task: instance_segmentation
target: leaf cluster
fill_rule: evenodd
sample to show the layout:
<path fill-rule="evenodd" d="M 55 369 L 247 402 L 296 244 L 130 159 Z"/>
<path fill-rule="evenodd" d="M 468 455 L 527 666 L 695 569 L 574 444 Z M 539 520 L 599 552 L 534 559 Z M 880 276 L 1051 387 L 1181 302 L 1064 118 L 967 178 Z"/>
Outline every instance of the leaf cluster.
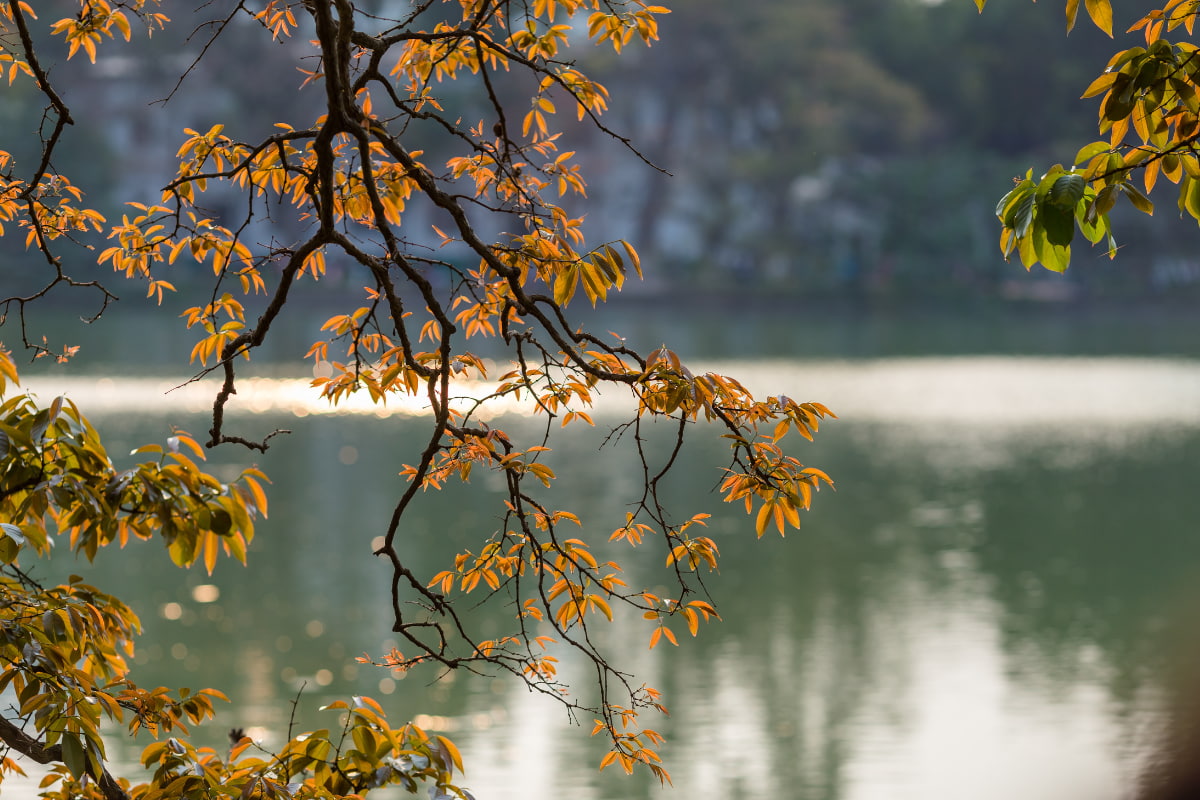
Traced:
<path fill-rule="evenodd" d="M 719 492 L 756 515 L 755 534 L 795 527 L 828 475 L 785 452 L 781 441 L 791 431 L 810 441 L 830 409 L 779 395 L 758 399 L 732 376 L 694 372 L 666 345 L 643 355 L 617 337 L 599 337 L 569 319 L 580 294 L 594 307 L 644 269 L 634 245 L 620 240 L 589 244 L 582 218 L 567 209 L 587 186 L 561 128 L 585 122 L 645 161 L 630 142 L 602 122 L 610 94 L 569 56 L 573 47 L 625 48 L 654 43 L 666 8 L 637 0 L 427 0 L 395 5 L 391 18 L 371 14 L 351 0 L 266 1 L 212 20 L 202 57 L 214 57 L 234 19 L 302 53 L 303 83 L 324 91 L 323 109 L 311 119 L 286 119 L 243 140 L 224 124 L 183 131 L 173 174 L 154 197 L 132 198 L 119 224 L 83 207 L 83 194 L 53 170 L 53 155 L 72 117 L 23 30 L 36 18 L 24 3 L 4 5 L 0 46 L 14 80 L 32 80 L 48 102 L 42 162 L 32 175 L 0 185 L 0 223 L 14 220 L 52 270 L 45 289 L 71 282 L 60 248 L 76 246 L 121 278 L 141 282 L 160 303 L 185 271 L 206 275 L 211 290 L 183 313 L 184 325 L 198 336 L 190 355 L 199 377 L 215 371 L 222 377 L 206 446 L 236 443 L 264 451 L 273 433 L 257 441 L 226 432 L 225 409 L 236 397 L 241 365 L 270 339 L 301 281 L 321 286 L 332 263 L 365 287 L 362 298 L 327 313 L 305 355 L 318 366 L 312 389 L 334 405 L 361 391 L 376 404 L 419 401 L 428 416 L 427 438 L 415 446 L 376 554 L 391 567 L 390 607 L 401 648 L 368 661 L 401 670 L 432 663 L 442 668 L 509 672 L 578 713 L 598 717 L 615 753 L 602 763 L 645 764 L 661 781 L 669 778 L 655 751 L 662 738 L 636 721 L 640 710 L 666 711 L 659 694 L 607 660 L 592 626 L 628 610 L 650 623 L 649 646 L 676 640 L 675 623 L 697 636 L 701 622 L 719 618 L 703 580 L 720 565 L 717 543 L 700 533 L 707 513 L 667 511 L 660 488 L 693 432 L 724 436 L 730 450 Z M 44 413 L 17 399 L 10 410 L 15 467 L 11 503 L 21 505 L 20 535 L 39 548 L 38 517 L 52 521 L 88 556 L 109 542 L 160 535 L 175 563 L 214 565 L 221 550 L 241 560 L 265 501 L 256 469 L 227 486 L 198 469 L 201 444 L 185 434 L 137 452 L 154 458 L 128 472 L 112 471 L 94 436 L 67 401 Z M 333 796 L 426 777 L 448 793 L 452 746 L 412 729 L 389 729 L 370 704 L 343 709 L 350 721 L 341 738 L 316 734 L 244 769 L 180 741 L 147 751 L 161 797 L 222 793 L 226 785 L 270 796 Z M 610 429 L 607 447 L 627 447 L 638 463 L 640 492 L 611 520 L 587 520 L 554 505 L 553 434 L 565 425 L 596 423 L 593 406 L 601 394 L 624 399 L 624 417 Z M 504 486 L 497 524 L 431 576 L 415 574 L 403 534 L 405 517 L 422 493 L 487 470 Z M 132 34 L 133 16 L 150 32 L 166 22 L 155 0 L 78 0 L 78 13 L 48 26 L 75 57 Z M 610 540 L 656 547 L 673 587 L 665 592 L 627 585 L 620 562 L 595 556 L 595 531 L 613 531 Z M 567 651 L 594 665 L 601 700 L 587 706 L 562 682 L 556 664 Z M 509 629 L 489 640 L 479 638 L 459 612 L 484 601 L 513 608 Z M 546 424 L 524 442 L 492 423 L 513 406 Z M 442 88 L 452 82 L 486 99 L 472 119 L 450 113 Z M 436 158 L 415 143 L 432 132 L 440 139 Z M 665 449 L 648 443 L 656 425 L 671 432 Z M 93 255 L 85 238 L 99 231 L 110 241 Z M 474 349 L 482 339 L 503 356 L 488 361 Z M 218 216 L 209 207 L 233 197 L 236 212 Z M 8 298 L 22 309 L 32 298 Z"/>
<path fill-rule="evenodd" d="M 1099 132 L 1109 138 L 1082 146 L 1069 169 L 1057 164 L 1035 181 L 1032 170 L 999 202 L 996 212 L 1002 226 L 1000 245 L 1006 258 L 1015 251 L 1027 269 L 1038 263 L 1053 271 L 1064 271 L 1070 263 L 1072 242 L 1077 229 L 1092 245 L 1104 241 L 1109 257 L 1114 257 L 1118 247 L 1111 231 L 1110 213 L 1122 195 L 1140 212 L 1153 215 L 1154 205 L 1149 197 L 1162 177 L 1177 186 L 1177 204 L 1181 212 L 1200 222 L 1200 155 L 1196 143 L 1200 136 L 1200 59 L 1197 46 L 1186 40 L 1171 41 L 1166 36 L 1183 32 L 1192 35 L 1197 17 L 1197 5 L 1186 0 L 1171 0 L 1132 23 L 1127 32 L 1142 32 L 1144 44 L 1115 52 L 1103 72 L 1084 91 L 1083 98 L 1100 97 Z M 1113 20 L 1110 0 L 1086 0 L 1086 8 L 1094 24 L 1111 36 Z M 1067 2 L 1068 31 L 1074 24 L 1078 10 L 1078 0 Z"/>
<path fill-rule="evenodd" d="M 214 701 L 227 699 L 217 690 L 146 688 L 135 683 L 128 668 L 141 622 L 127 605 L 73 574 L 65 584 L 46 586 L 31 577 L 29 561 L 48 556 L 56 543 L 68 545 L 91 560 L 102 546 L 124 546 L 130 538 L 160 538 L 175 564 L 187 567 L 201 559 L 210 573 L 220 552 L 243 561 L 256 517 L 267 514 L 262 472 L 249 468 L 232 484 L 224 484 L 198 467 L 204 452 L 188 434 L 177 432 L 166 444 L 141 447 L 133 455 L 154 457 L 122 471 L 112 465 L 94 428 L 70 401 L 58 397 L 45 409 L 19 390 L 17 372 L 8 353 L 0 351 L 0 620 L 0 691 L 13 700 L 0 716 L 0 784 L 8 773 L 24 774 L 13 754 L 51 766 L 40 786 L 47 799 L 147 800 L 218 797 L 329 798 L 359 795 L 380 786 L 397 785 L 415 793 L 418 783 L 429 783 L 436 797 L 471 799 L 470 793 L 454 785 L 454 771 L 463 769 L 455 744 L 410 725 L 391 728 L 378 704 L 366 697 L 328 707 L 345 713 L 339 734 L 327 730 L 295 735 L 274 754 L 239 736 L 227 759 L 187 741 L 190 726 L 213 717 Z M 105 741 L 111 724 L 124 724 L 130 735 L 147 734 L 155 739 L 143 749 L 142 762 L 153 774 L 137 786 L 109 774 Z"/>

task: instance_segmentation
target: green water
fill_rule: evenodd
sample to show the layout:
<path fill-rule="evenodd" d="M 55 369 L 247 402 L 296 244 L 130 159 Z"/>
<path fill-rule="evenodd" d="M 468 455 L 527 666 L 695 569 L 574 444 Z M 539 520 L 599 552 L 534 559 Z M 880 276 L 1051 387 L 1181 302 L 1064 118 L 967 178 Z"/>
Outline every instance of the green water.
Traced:
<path fill-rule="evenodd" d="M 1191 360 L 1188 336 L 1190 319 L 1089 327 L 1032 353 L 1021 346 L 1029 327 L 996 327 L 990 340 L 960 317 L 961 338 L 929 356 L 877 333 L 882 343 L 840 354 L 832 343 L 790 355 L 777 346 L 789 316 L 772 314 L 720 337 L 738 348 L 705 345 L 710 326 L 679 324 L 688 348 L 759 387 L 826 402 L 843 416 L 796 454 L 833 475 L 838 492 L 822 492 L 799 533 L 756 541 L 748 521 L 711 493 L 724 446 L 699 429 L 669 489 L 682 509 L 714 513 L 711 530 L 723 553 L 721 575 L 710 584 L 724 620 L 675 648 L 646 649 L 647 631 L 622 624 L 606 643 L 613 661 L 665 692 L 672 715 L 654 725 L 669 737 L 664 754 L 677 788 L 665 792 L 642 778 L 595 772 L 601 753 L 556 704 L 530 695 L 512 679 L 414 673 L 401 680 L 353 660 L 389 647 L 388 572 L 369 555 L 401 486 L 397 473 L 423 435 L 419 418 L 240 413 L 233 418 L 247 436 L 290 427 L 264 457 L 223 449 L 212 458 L 217 469 L 233 471 L 255 460 L 273 477 L 271 517 L 261 526 L 248 569 L 221 563 L 215 575 L 175 570 L 155 544 L 102 555 L 93 567 L 61 563 L 129 600 L 146 623 L 134 670 L 142 683 L 221 687 L 233 700 L 214 725 L 211 742 L 236 725 L 275 742 L 285 735 L 295 698 L 298 724 L 327 726 L 315 708 L 350 693 L 374 694 L 398 722 L 420 714 L 455 738 L 468 765 L 465 783 L 480 797 L 825 799 L 1116 798 L 1126 795 L 1154 738 L 1164 701 L 1160 686 L 1200 587 L 1200 494 L 1194 486 L 1200 446 L 1200 363 Z M 562 438 L 555 453 L 560 507 L 578 510 L 592 536 L 612 531 L 637 487 L 623 455 L 597 448 L 613 417 L 600 414 L 596 432 Z M 404 555 L 417 575 L 434 573 L 455 548 L 496 527 L 495 487 L 479 475 L 470 493 L 429 495 L 403 530 Z M 168 434 L 172 423 L 202 434 L 206 418 L 170 408 L 169 397 L 161 410 L 129 415 L 110 408 L 95 419 L 115 454 Z M 664 580 L 663 556 L 650 545 L 625 557 L 632 582 Z M 564 674 L 579 687 L 589 682 L 583 665 L 564 657 Z M 86 413 L 87 387 L 71 390 Z M 138 748 L 129 744 L 117 757 L 132 761 Z"/>

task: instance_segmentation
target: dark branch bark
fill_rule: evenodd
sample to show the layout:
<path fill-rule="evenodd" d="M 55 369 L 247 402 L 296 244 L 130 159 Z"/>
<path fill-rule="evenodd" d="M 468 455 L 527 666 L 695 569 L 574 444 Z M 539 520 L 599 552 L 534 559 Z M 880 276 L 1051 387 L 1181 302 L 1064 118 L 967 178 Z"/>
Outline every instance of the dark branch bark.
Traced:
<path fill-rule="evenodd" d="M 30 736 L 26 732 L 6 718 L 0 716 L 0 740 L 20 754 L 40 764 L 46 765 L 60 763 L 64 763 L 62 747 L 58 745 L 47 747 L 40 741 Z M 129 795 L 106 769 L 102 768 L 99 775 L 93 774 L 89 763 L 88 776 L 96 782 L 106 800 L 130 800 Z"/>

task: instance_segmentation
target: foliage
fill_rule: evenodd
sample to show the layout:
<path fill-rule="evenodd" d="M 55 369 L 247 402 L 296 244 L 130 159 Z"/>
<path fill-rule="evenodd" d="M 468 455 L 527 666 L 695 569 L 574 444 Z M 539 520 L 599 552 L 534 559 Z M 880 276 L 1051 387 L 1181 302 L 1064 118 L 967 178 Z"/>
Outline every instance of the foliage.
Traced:
<path fill-rule="evenodd" d="M 138 687 L 125 664 L 141 624 L 129 606 L 72 575 L 66 584 L 45 587 L 27 572 L 28 559 L 47 556 L 58 537 L 91 560 L 102 546 L 124 545 L 130 536 L 161 539 L 175 563 L 185 567 L 201 560 L 211 572 L 221 551 L 243 561 L 257 516 L 268 511 L 259 470 L 249 468 L 234 483 L 224 484 L 198 467 L 204 451 L 187 433 L 177 432 L 164 448 L 151 444 L 133 453 L 144 460 L 126 469 L 115 468 L 93 427 L 70 400 L 58 397 L 46 408 L 37 407 L 30 395 L 14 392 L 18 375 L 7 352 L 0 354 L 0 532 L 0 687 L 11 693 L 14 708 L 0 719 L 0 736 L 9 750 L 53 767 L 42 782 L 44 797 L 165 798 L 228 796 L 258 792 L 261 797 L 343 795 L 393 783 L 415 790 L 417 780 L 432 781 L 439 792 L 470 796 L 452 785 L 454 771 L 462 762 L 452 743 L 408 725 L 391 728 L 378 704 L 364 697 L 329 707 L 347 712 L 337 734 L 324 730 L 294 736 L 276 753 L 265 752 L 237 733 L 227 758 L 188 743 L 189 726 L 213 716 L 213 701 L 225 698 L 219 691 Z M 141 762 L 153 772 L 147 782 L 136 786 L 107 772 L 104 724 L 123 723 L 132 735 L 144 731 L 159 739 L 145 748 Z M 0 765 L 3 773 L 22 771 L 8 754 Z"/>
<path fill-rule="evenodd" d="M 1200 104 L 1200 48 L 1185 39 L 1171 41 L 1167 36 L 1193 35 L 1199 6 L 1187 0 L 1170 0 L 1163 7 L 1150 11 L 1129 26 L 1127 33 L 1139 32 L 1143 43 L 1114 53 L 1103 72 L 1083 91 L 1083 98 L 1100 97 L 1099 132 L 1108 138 L 1080 147 L 1070 168 L 1056 163 L 1036 179 L 1031 168 L 1000 201 L 995 210 L 1002 224 L 1000 246 L 1006 257 L 1016 252 L 1026 269 L 1037 263 L 1060 273 L 1068 267 L 1077 230 L 1092 245 L 1103 242 L 1110 258 L 1117 253 L 1110 215 L 1121 196 L 1144 214 L 1153 214 L 1154 206 L 1149 197 L 1162 178 L 1176 185 L 1178 210 L 1200 222 Z M 1114 21 L 1110 0 L 1085 0 L 1084 8 L 1095 26 L 1112 37 Z M 1067 32 L 1074 27 L 1079 11 L 1079 0 L 1067 0 Z M 981 12 L 986 0 L 975 0 Z"/>
<path fill-rule="evenodd" d="M 31 82 L 46 100 L 38 160 L 25 172 L 1 153 L 0 219 L 49 270 L 39 291 L 6 299 L 26 347 L 50 356 L 58 345 L 34 342 L 25 317 L 28 305 L 62 286 L 98 292 L 101 315 L 116 295 L 99 281 L 78 278 L 80 258 L 98 262 L 160 301 L 195 271 L 210 275 L 209 290 L 182 316 L 197 338 L 190 356 L 199 376 L 217 372 L 222 378 L 205 447 L 233 444 L 264 451 L 278 430 L 256 439 L 228 432 L 224 412 L 235 399 L 242 366 L 268 340 L 300 282 L 321 286 L 333 264 L 367 285 L 361 301 L 329 314 L 320 340 L 294 351 L 325 369 L 313 388 L 333 405 L 360 391 L 380 405 L 397 396 L 420 398 L 429 408 L 428 438 L 415 449 L 377 553 L 392 569 L 390 604 L 401 647 L 372 660 L 391 669 L 435 668 L 509 672 L 593 722 L 611 746 L 600 766 L 645 767 L 665 782 L 657 732 L 640 721 L 642 710 L 666 710 L 660 693 L 607 662 L 594 626 L 630 614 L 643 618 L 649 648 L 719 617 L 703 583 L 721 559 L 716 542 L 702 534 L 706 513 L 667 511 L 659 489 L 693 430 L 724 436 L 730 453 L 719 492 L 752 515 L 757 536 L 795 526 L 828 476 L 783 451 L 786 434 L 811 440 L 830 410 L 780 394 L 758 399 L 731 376 L 694 373 L 666 346 L 645 354 L 571 324 L 571 304 L 602 302 L 642 269 L 637 250 L 624 240 L 587 245 L 583 219 L 566 210 L 587 192 L 575 152 L 565 148 L 560 114 L 590 125 L 641 159 L 630 141 L 601 122 L 610 94 L 566 56 L 573 45 L 624 51 L 654 42 L 667 9 L 637 0 L 423 0 L 388 10 L 353 0 L 243 3 L 200 27 L 197 60 L 239 57 L 222 49 L 235 24 L 295 51 L 306 98 L 320 97 L 316 118 L 281 120 L 247 138 L 234 138 L 225 123 L 186 129 L 162 191 L 132 199 L 118 223 L 86 204 L 84 188 L 56 170 L 54 155 L 70 140 L 70 86 L 57 86 L 44 62 L 50 53 L 99 65 L 112 47 L 172 24 L 156 0 L 77 0 L 59 20 L 38 20 L 47 10 L 16 0 L 0 6 L 0 57 L 9 84 Z M 365 698 L 341 707 L 341 729 L 294 737 L 276 754 L 260 754 L 240 736 L 226 760 L 177 736 L 144 749 L 150 782 L 133 788 L 105 771 L 102 716 L 158 736 L 209 716 L 213 694 L 138 690 L 123 666 L 138 624 L 129 608 L 78 581 L 46 591 L 29 580 L 14 559 L 44 553 L 57 533 L 86 555 L 133 535 L 162 537 L 175 563 L 213 565 L 221 550 L 241 559 L 265 500 L 256 470 L 227 486 L 198 470 L 199 444 L 182 432 L 132 471 L 115 472 L 92 430 L 67 400 L 40 411 L 20 397 L 9 401 L 8 448 L 1 454 L 13 514 L 5 524 L 11 643 L 4 664 L 20 704 L 0 733 L 10 748 L 56 767 L 49 796 L 343 796 L 391 783 L 416 791 L 416 780 L 432 781 L 434 796 L 469 795 L 451 784 L 460 758 L 450 742 L 407 725 L 392 729 L 378 706 Z M 627 397 L 628 416 L 609 435 L 609 445 L 631 447 L 641 466 L 640 492 L 612 520 L 585 520 L 553 504 L 554 473 L 545 456 L 559 427 L 594 424 L 590 410 L 600 392 Z M 410 570 L 402 523 L 423 492 L 485 469 L 498 474 L 506 490 L 498 525 L 434 575 Z M 615 544 L 658 547 L 671 589 L 627 585 L 619 562 L 596 555 L 605 537 Z M 488 641 L 475 634 L 458 609 L 482 603 L 515 609 L 510 630 Z M 562 653 L 581 655 L 595 667 L 599 703 L 563 684 L 556 666 Z M 519 442 L 490 421 L 512 403 L 547 422 L 537 439 Z M 471 94 L 486 111 L 468 119 L 447 110 L 446 87 Z M 483 340 L 501 348 L 507 362 L 497 368 L 468 348 Z M 666 449 L 647 443 L 653 423 L 669 426 Z M 34 24 L 47 26 L 53 46 L 30 34 Z M 438 142 L 436 161 L 413 142 Z"/>

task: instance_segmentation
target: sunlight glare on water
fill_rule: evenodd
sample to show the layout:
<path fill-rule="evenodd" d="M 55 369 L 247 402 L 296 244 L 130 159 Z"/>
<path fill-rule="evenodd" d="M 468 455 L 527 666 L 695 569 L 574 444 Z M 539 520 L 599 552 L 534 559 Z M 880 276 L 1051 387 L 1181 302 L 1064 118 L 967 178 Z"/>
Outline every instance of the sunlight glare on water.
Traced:
<path fill-rule="evenodd" d="M 1065 425 L 1124 424 L 1195 424 L 1200 422 L 1200 363 L 1179 359 L 1114 358 L 1034 358 L 997 356 L 906 358 L 859 361 L 746 361 L 692 365 L 694 373 L 714 372 L 733 375 L 755 394 L 785 394 L 798 401 L 820 401 L 847 421 L 894 420 L 921 422 L 1015 425 L 1046 422 Z M 202 412 L 209 409 L 220 385 L 217 380 L 40 377 L 25 380 L 26 387 L 43 398 L 65 393 L 92 414 L 139 412 L 162 413 L 177 411 Z M 390 395 L 386 405 L 373 404 L 364 390 L 332 406 L 304 379 L 247 378 L 240 380 L 226 410 L 233 413 L 421 415 L 429 408 L 423 397 Z M 475 399 L 496 388 L 493 383 L 459 381 L 451 384 L 453 394 Z M 611 392 L 596 399 L 597 412 L 619 413 L 629 409 L 629 399 Z M 512 412 L 527 407 L 507 398 L 497 403 L 496 413 Z"/>

